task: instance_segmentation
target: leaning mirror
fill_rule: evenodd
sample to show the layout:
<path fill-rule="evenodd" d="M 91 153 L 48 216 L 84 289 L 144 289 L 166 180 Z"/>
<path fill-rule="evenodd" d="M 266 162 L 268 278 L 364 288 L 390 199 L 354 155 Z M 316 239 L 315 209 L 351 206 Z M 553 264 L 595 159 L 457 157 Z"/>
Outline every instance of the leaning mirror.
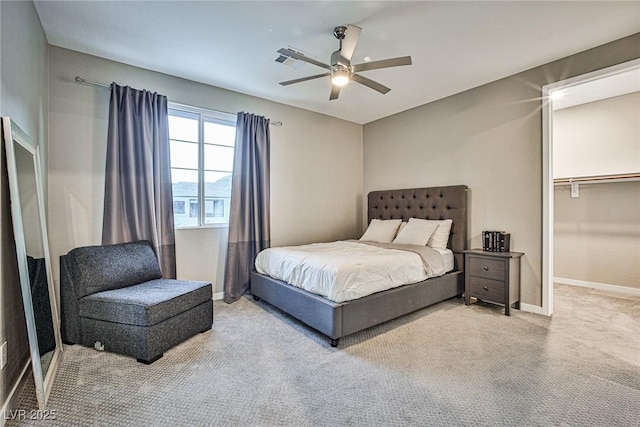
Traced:
<path fill-rule="evenodd" d="M 39 147 L 8 117 L 2 117 L 2 132 L 6 153 L 8 178 L 11 202 L 11 210 L 20 281 L 30 350 L 32 368 L 39 407 L 44 409 L 51 388 L 62 350 L 58 313 L 52 277 L 47 232 Z"/>

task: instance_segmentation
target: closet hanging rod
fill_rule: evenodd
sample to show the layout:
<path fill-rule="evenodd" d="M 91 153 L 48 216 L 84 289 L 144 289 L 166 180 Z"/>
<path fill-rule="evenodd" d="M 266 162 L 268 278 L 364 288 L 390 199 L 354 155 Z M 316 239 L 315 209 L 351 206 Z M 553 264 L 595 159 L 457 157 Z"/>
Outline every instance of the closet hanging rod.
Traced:
<path fill-rule="evenodd" d="M 626 174 L 598 175 L 591 176 L 587 176 L 572 178 L 562 178 L 554 179 L 554 185 L 569 185 L 572 183 L 597 183 L 609 181 L 616 181 L 620 182 L 625 181 L 633 181 L 640 180 L 640 173 L 630 173 Z"/>
<path fill-rule="evenodd" d="M 82 84 L 97 87 L 105 88 L 110 89 L 111 85 L 87 80 L 86 79 L 79 76 L 75 76 L 75 82 L 79 84 Z M 270 124 L 274 126 L 278 127 L 282 126 L 283 122 L 281 121 L 270 121 Z M 225 112 L 223 112 L 223 113 L 235 115 L 236 114 Z"/>

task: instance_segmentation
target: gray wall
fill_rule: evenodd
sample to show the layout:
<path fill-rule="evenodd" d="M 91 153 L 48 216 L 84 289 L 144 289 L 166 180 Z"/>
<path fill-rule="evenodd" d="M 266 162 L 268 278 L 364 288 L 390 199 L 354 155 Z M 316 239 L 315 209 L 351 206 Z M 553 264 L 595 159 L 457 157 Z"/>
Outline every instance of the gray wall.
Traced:
<path fill-rule="evenodd" d="M 73 81 L 76 75 L 98 82 L 111 82 L 159 92 L 174 102 L 226 112 L 248 111 L 285 122 L 282 127 L 271 127 L 271 191 L 272 245 L 277 246 L 357 237 L 362 227 L 362 126 L 327 116 L 218 88 L 56 47 L 51 46 L 49 58 L 50 76 L 50 129 L 49 191 L 50 237 L 55 277 L 57 277 L 58 257 L 76 247 L 101 243 L 109 93 L 107 89 L 79 85 Z M 221 292 L 228 228 L 207 228 L 176 231 L 177 273 L 179 278 L 212 281 L 216 293 Z"/>
<path fill-rule="evenodd" d="M 481 247 L 481 231 L 488 229 L 503 229 L 511 233 L 513 250 L 525 252 L 522 262 L 522 277 L 521 294 L 523 303 L 537 306 L 541 306 L 542 210 L 541 155 L 542 137 L 541 86 L 640 57 L 640 33 L 510 77 L 364 125 L 364 194 L 372 190 L 423 186 L 465 184 L 471 188 L 470 233 L 470 247 Z"/>
<path fill-rule="evenodd" d="M 42 146 L 43 161 L 46 161 L 47 148 L 46 141 L 48 101 L 48 70 L 47 55 L 48 45 L 39 19 L 31 2 L 4 2 L 0 3 L 0 115 L 9 116 L 30 136 Z M 0 300 L 0 315 L 2 320 L 0 330 L 0 342 L 8 341 L 8 364 L 0 373 L 0 400 L 4 403 L 29 358 L 29 350 L 17 269 L 17 265 L 9 207 L 5 154 L 4 146 L 0 146 L 0 152 L 2 159 L 0 170 L 0 276 L 1 283 Z"/>
<path fill-rule="evenodd" d="M 640 182 L 610 182 L 594 184 L 579 184 L 579 198 L 570 198 L 570 186 L 556 186 L 554 191 L 554 274 L 559 282 L 568 279 L 640 289 Z M 554 177 L 571 177 L 640 172 L 640 92 L 598 101 L 553 112 Z"/>

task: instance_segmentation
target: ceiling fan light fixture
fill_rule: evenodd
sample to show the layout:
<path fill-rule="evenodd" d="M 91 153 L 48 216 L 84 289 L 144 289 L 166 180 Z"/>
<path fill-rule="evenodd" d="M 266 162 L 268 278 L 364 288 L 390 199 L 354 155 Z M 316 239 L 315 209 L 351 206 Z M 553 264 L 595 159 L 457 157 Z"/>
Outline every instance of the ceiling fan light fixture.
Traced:
<path fill-rule="evenodd" d="M 339 41 L 339 49 L 333 52 L 329 63 L 324 63 L 289 48 L 282 48 L 277 51 L 281 56 L 311 64 L 326 70 L 324 73 L 286 81 L 278 83 L 284 86 L 330 76 L 332 84 L 329 101 L 338 99 L 341 89 L 351 81 L 372 89 L 383 95 L 388 93 L 391 89 L 358 73 L 360 72 L 407 65 L 411 65 L 412 61 L 410 56 L 373 61 L 367 56 L 364 63 L 351 65 L 351 61 L 359 39 L 362 28 L 350 24 L 346 26 L 339 26 L 334 29 L 334 35 Z M 287 61 L 284 59 L 278 58 L 277 62 Z"/>
<path fill-rule="evenodd" d="M 331 76 L 332 84 L 336 86 L 344 86 L 349 83 L 350 79 L 350 73 L 348 69 L 340 66 L 333 66 L 332 69 Z"/>

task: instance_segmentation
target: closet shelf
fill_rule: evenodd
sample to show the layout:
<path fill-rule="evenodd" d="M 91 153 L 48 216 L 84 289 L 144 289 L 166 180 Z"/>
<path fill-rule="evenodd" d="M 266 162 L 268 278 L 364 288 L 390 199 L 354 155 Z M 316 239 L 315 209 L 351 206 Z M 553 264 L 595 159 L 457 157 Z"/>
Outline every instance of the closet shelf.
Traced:
<path fill-rule="evenodd" d="M 560 178 L 554 179 L 554 185 L 570 185 L 573 183 L 585 184 L 596 183 L 615 182 L 636 181 L 640 181 L 640 173 L 629 173 L 625 174 L 600 175 L 588 176 L 584 176 L 572 178 Z"/>

